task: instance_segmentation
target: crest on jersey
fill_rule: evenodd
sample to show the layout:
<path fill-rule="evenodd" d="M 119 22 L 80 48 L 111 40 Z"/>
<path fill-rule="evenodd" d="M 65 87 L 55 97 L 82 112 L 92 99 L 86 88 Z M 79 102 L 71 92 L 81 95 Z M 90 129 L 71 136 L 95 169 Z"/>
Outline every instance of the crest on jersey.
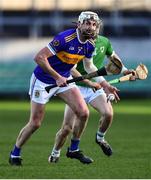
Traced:
<path fill-rule="evenodd" d="M 59 40 L 54 40 L 53 43 L 54 46 L 59 46 L 60 43 Z"/>
<path fill-rule="evenodd" d="M 35 97 L 38 98 L 39 98 L 40 94 L 40 92 L 41 91 L 37 90 L 35 92 Z"/>
<path fill-rule="evenodd" d="M 105 48 L 103 45 L 101 48 L 100 46 L 100 50 L 102 54 L 103 53 Z"/>

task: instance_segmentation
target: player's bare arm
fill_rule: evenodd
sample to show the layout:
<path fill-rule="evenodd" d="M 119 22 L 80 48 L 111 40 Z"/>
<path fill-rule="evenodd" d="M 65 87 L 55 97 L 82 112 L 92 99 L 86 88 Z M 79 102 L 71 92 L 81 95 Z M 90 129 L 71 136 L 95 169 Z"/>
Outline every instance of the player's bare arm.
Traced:
<path fill-rule="evenodd" d="M 46 47 L 44 47 L 44 48 L 40 50 L 37 54 L 34 59 L 37 64 L 46 72 L 50 74 L 56 81 L 56 83 L 58 86 L 62 86 L 66 85 L 66 78 L 61 76 L 61 75 L 56 72 L 50 65 L 47 58 L 53 56 L 53 55 L 50 50 Z"/>
<path fill-rule="evenodd" d="M 102 76 L 100 76 L 94 79 L 99 83 L 100 83 L 100 84 L 104 89 L 107 95 L 111 93 L 115 95 L 115 100 L 117 101 L 121 100 L 120 99 L 117 93 L 118 93 L 119 90 L 115 87 L 110 85 Z M 96 66 L 93 64 L 93 60 L 91 59 L 85 59 L 84 61 L 83 59 L 83 64 L 85 69 L 87 73 L 89 73 L 93 72 L 97 70 Z"/>
<path fill-rule="evenodd" d="M 85 79 L 81 82 L 83 82 L 88 85 L 88 86 L 92 88 L 99 89 L 102 87 L 99 83 L 96 82 L 92 82 L 92 81 L 88 79 Z M 71 75 L 74 77 L 78 77 L 83 75 L 76 69 L 77 65 L 75 65 L 71 70 Z"/>

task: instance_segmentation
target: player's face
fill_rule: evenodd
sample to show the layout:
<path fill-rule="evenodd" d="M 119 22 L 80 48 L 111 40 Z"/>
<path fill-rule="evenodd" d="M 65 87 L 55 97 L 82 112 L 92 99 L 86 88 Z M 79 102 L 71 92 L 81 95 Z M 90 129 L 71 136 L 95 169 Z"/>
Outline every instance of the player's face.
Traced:
<path fill-rule="evenodd" d="M 85 39 L 90 39 L 95 37 L 98 30 L 98 26 L 99 26 L 97 22 L 97 21 L 89 19 L 85 20 L 84 20 L 83 24 L 80 23 L 79 25 L 79 29 L 82 36 L 84 36 Z"/>

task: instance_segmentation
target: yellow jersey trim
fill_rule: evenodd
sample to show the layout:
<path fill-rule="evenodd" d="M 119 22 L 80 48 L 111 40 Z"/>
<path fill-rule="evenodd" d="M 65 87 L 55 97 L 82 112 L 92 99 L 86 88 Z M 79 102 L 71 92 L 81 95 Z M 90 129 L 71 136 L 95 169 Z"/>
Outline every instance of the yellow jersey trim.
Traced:
<path fill-rule="evenodd" d="M 76 64 L 82 60 L 85 56 L 83 55 L 72 54 L 62 51 L 56 54 L 56 56 L 63 62 L 69 64 Z"/>
<path fill-rule="evenodd" d="M 65 38 L 65 42 L 68 42 L 72 40 L 77 37 L 77 36 L 76 32 L 66 37 Z"/>
<path fill-rule="evenodd" d="M 94 46 L 95 46 L 95 44 L 94 40 L 89 39 L 88 41 Z"/>

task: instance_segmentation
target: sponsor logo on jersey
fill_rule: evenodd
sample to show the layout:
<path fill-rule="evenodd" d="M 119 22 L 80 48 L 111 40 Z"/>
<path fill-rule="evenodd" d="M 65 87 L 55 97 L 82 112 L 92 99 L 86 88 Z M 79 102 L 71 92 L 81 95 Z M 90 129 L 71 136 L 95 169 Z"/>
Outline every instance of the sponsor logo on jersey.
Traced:
<path fill-rule="evenodd" d="M 63 62 L 69 64 L 76 64 L 80 61 L 86 56 L 77 54 L 72 54 L 62 51 L 60 51 L 60 52 L 56 54 L 59 59 Z"/>

